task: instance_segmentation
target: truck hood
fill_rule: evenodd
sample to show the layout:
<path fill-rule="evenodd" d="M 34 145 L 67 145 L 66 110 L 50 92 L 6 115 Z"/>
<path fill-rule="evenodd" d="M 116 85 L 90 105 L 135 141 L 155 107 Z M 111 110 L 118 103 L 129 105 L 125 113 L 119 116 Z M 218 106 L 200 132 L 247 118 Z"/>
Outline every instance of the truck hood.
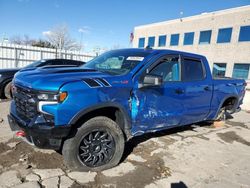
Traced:
<path fill-rule="evenodd" d="M 25 87 L 30 88 L 37 90 L 50 91 L 57 91 L 64 84 L 70 82 L 79 81 L 84 79 L 85 78 L 99 78 L 110 77 L 111 75 L 99 72 L 95 70 L 90 69 L 76 68 L 37 68 L 35 69 L 28 69 L 19 71 L 15 76 L 14 80 L 14 84 Z"/>

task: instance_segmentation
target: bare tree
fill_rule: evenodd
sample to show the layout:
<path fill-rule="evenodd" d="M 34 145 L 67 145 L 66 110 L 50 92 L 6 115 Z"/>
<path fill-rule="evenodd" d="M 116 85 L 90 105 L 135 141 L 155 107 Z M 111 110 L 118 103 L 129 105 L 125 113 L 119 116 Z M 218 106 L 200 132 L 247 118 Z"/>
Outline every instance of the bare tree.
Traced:
<path fill-rule="evenodd" d="M 36 40 L 32 39 L 27 35 L 19 36 L 21 35 L 18 35 L 14 36 L 10 39 L 11 43 L 21 45 L 32 45 L 32 43 L 36 42 L 34 41 Z"/>
<path fill-rule="evenodd" d="M 57 48 L 54 46 L 49 42 L 42 39 L 40 39 L 35 41 L 32 43 L 32 46 L 38 47 L 49 48 Z"/>
<path fill-rule="evenodd" d="M 43 33 L 46 37 L 49 42 L 58 49 L 71 50 L 79 50 L 79 49 L 81 46 L 73 39 L 71 37 L 69 33 L 67 25 L 59 25 L 55 27 L 50 31 L 43 32 Z"/>
<path fill-rule="evenodd" d="M 57 48 L 54 46 L 48 41 L 41 39 L 32 39 L 27 35 L 22 35 L 24 36 L 16 35 L 18 36 L 14 36 L 10 39 L 11 43 L 21 45 L 26 45 L 39 47 L 48 48 Z"/>
<path fill-rule="evenodd" d="M 11 43 L 21 45 L 22 43 L 22 41 L 21 36 L 13 36 L 15 37 L 11 37 L 10 40 Z"/>

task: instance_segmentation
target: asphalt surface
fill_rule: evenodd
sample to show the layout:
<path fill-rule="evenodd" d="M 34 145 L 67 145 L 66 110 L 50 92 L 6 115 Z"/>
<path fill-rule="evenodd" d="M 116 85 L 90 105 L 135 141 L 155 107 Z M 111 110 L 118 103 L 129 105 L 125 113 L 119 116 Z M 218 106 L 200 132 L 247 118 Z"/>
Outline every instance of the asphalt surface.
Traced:
<path fill-rule="evenodd" d="M 120 188 L 127 187 L 144 187 L 149 188 L 160 187 L 164 188 L 169 187 L 179 187 L 183 188 L 190 187 L 204 188 L 209 187 L 231 188 L 240 187 L 250 187 L 250 114 L 246 112 L 242 111 L 234 115 L 232 119 L 224 123 L 196 125 L 149 134 L 132 139 L 129 143 L 127 143 L 123 159 L 119 166 L 111 169 L 100 172 L 71 172 L 63 163 L 63 157 L 58 153 L 48 150 L 42 150 L 32 147 L 26 143 L 14 137 L 8 126 L 7 117 L 10 101 L 0 101 L 0 187 L 22 187 L 26 188 L 45 187 L 116 187 Z"/>

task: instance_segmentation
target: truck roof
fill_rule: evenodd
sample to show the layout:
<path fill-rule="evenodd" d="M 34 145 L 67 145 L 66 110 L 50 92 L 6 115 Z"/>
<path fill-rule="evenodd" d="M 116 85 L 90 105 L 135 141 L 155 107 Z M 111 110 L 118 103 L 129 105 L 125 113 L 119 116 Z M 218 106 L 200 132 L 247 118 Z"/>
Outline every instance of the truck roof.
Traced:
<path fill-rule="evenodd" d="M 153 55 L 154 54 L 161 54 L 159 53 L 166 54 L 179 54 L 189 56 L 193 56 L 195 58 L 204 58 L 204 56 L 202 55 L 192 53 L 188 52 L 180 51 L 176 50 L 164 49 L 154 49 L 148 48 L 150 49 L 144 48 L 145 49 L 141 48 L 127 48 L 125 49 L 118 49 L 120 50 L 124 50 L 134 52 L 145 52 Z"/>

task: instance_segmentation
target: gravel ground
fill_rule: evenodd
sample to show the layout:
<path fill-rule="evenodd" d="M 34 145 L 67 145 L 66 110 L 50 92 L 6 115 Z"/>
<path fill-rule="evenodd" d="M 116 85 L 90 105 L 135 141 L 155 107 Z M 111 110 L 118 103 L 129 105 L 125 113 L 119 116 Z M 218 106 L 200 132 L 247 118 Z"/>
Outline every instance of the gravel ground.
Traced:
<path fill-rule="evenodd" d="M 234 115 L 234 118 L 224 124 L 220 123 L 213 125 L 197 125 L 164 131 L 159 133 L 149 134 L 132 139 L 126 146 L 124 157 L 120 165 L 114 168 L 100 172 L 72 172 L 64 166 L 62 156 L 54 151 L 37 149 L 14 137 L 8 126 L 6 117 L 9 107 L 9 101 L 2 101 L 0 104 L 0 187 L 21 187 L 25 188 L 48 187 L 58 187 L 62 188 L 71 187 L 117 187 L 121 188 L 126 187 L 144 187 L 149 188 L 160 187 L 164 188 L 169 187 L 224 187 L 228 188 L 233 187 L 250 187 L 250 165 L 249 161 L 250 155 L 250 114 L 246 112 L 242 111 Z"/>

